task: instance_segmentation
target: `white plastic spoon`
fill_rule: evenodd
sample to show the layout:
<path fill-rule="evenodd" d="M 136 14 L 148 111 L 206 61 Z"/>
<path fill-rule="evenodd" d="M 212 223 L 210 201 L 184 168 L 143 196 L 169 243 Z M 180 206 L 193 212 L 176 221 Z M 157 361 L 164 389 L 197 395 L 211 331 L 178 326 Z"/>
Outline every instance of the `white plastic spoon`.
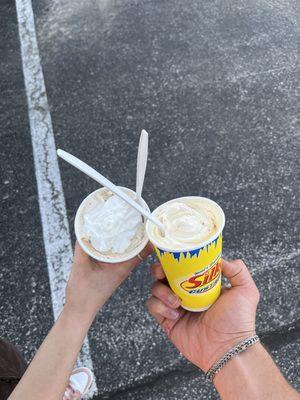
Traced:
<path fill-rule="evenodd" d="M 136 202 L 110 181 L 101 174 L 81 160 L 67 152 L 59 149 L 57 151 L 58 156 L 60 157 L 96 181 L 107 188 L 112 192 L 121 198 L 131 206 L 156 225 L 163 232 L 165 232 L 165 229 L 161 222 L 139 204 Z"/>
<path fill-rule="evenodd" d="M 142 201 L 142 191 L 143 187 L 146 168 L 147 164 L 148 150 L 148 133 L 144 130 L 142 130 L 140 137 L 138 150 L 137 161 L 136 183 L 136 189 L 137 199 L 140 205 L 141 203 L 142 205 L 141 199 Z"/>

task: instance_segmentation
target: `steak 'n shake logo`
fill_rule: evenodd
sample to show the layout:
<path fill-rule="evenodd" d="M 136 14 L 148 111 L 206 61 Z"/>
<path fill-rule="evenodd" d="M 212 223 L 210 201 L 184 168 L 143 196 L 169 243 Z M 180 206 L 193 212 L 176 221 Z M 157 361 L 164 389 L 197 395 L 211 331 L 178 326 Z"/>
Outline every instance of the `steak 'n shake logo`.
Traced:
<path fill-rule="evenodd" d="M 190 294 L 198 294 L 206 292 L 214 287 L 217 283 L 221 273 L 221 264 L 220 260 L 211 267 L 200 274 L 195 275 L 181 283 L 181 288 L 188 292 Z"/>

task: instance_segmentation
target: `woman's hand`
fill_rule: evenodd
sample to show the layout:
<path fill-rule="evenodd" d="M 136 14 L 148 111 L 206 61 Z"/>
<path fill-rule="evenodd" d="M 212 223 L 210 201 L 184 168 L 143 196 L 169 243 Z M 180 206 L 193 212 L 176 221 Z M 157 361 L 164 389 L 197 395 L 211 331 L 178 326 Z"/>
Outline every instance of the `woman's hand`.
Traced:
<path fill-rule="evenodd" d="M 91 258 L 81 249 L 80 245 L 76 241 L 72 268 L 66 290 L 66 300 L 65 309 L 72 310 L 73 313 L 84 315 L 88 315 L 93 318 L 97 312 L 111 296 L 118 287 L 128 276 L 131 272 L 141 261 L 137 256 L 125 262 L 113 264 L 95 261 Z M 144 259 L 153 251 L 150 243 L 140 252 L 140 256 Z"/>
<path fill-rule="evenodd" d="M 189 312 L 180 307 L 180 301 L 166 284 L 160 281 L 166 277 L 159 262 L 152 266 L 152 273 L 158 280 L 152 288 L 152 295 L 147 304 L 149 311 L 164 330 L 173 343 L 183 355 L 193 363 L 206 372 L 210 367 L 232 347 L 239 342 L 255 333 L 255 322 L 256 310 L 259 299 L 259 292 L 246 266 L 241 260 L 228 261 L 222 260 L 222 273 L 229 280 L 231 287 L 222 289 L 222 294 L 214 304 L 205 312 Z"/>

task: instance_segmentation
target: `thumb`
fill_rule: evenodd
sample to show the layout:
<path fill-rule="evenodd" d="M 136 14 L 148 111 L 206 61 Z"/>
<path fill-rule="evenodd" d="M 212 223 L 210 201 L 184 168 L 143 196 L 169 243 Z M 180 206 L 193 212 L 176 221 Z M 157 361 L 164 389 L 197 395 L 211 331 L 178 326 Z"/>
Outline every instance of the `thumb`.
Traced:
<path fill-rule="evenodd" d="M 229 261 L 222 259 L 222 270 L 223 276 L 225 276 L 229 281 L 232 287 L 244 286 L 251 286 L 256 287 L 248 269 L 245 264 L 242 260 L 235 260 Z"/>
<path fill-rule="evenodd" d="M 74 260 L 78 261 L 80 263 L 84 263 L 88 261 L 89 261 L 89 255 L 85 253 L 83 249 L 81 247 L 78 241 L 76 241 L 74 251 Z"/>

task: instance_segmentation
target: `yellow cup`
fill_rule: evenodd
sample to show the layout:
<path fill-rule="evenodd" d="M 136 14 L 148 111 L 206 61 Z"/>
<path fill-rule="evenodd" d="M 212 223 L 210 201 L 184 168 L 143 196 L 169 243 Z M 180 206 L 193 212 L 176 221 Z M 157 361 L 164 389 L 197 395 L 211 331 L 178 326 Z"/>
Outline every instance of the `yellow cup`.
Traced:
<path fill-rule="evenodd" d="M 181 306 L 187 310 L 197 312 L 206 310 L 216 301 L 220 294 L 221 290 L 221 267 L 222 245 L 222 233 L 225 223 L 225 216 L 223 211 L 219 205 L 213 201 L 209 199 L 201 197 L 190 196 L 171 200 L 163 204 L 153 211 L 154 216 L 161 208 L 175 201 L 197 198 L 209 202 L 216 210 L 219 227 L 218 232 L 205 242 L 199 243 L 198 247 L 188 248 L 180 251 L 162 246 L 151 236 L 150 221 L 146 222 L 146 231 L 150 241 L 152 242 L 165 273 L 170 286 L 173 291 L 181 300 Z"/>

